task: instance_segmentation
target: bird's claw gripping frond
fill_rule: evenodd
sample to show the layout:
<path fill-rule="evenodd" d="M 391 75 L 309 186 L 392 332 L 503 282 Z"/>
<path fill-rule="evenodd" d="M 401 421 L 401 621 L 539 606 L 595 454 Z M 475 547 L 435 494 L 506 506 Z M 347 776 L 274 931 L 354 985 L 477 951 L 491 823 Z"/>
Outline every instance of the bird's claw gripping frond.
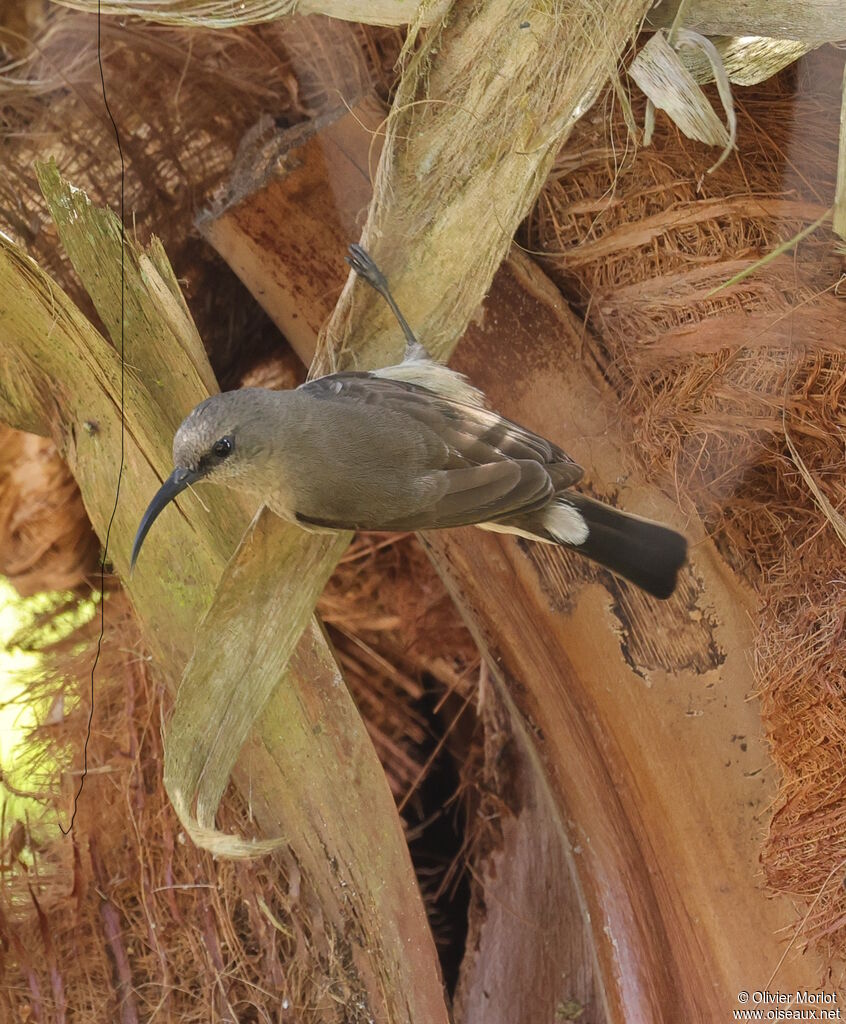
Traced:
<path fill-rule="evenodd" d="M 349 254 L 344 258 L 352 269 L 378 291 L 382 294 L 388 290 L 387 279 L 372 258 L 362 246 L 354 243 L 349 246 Z"/>

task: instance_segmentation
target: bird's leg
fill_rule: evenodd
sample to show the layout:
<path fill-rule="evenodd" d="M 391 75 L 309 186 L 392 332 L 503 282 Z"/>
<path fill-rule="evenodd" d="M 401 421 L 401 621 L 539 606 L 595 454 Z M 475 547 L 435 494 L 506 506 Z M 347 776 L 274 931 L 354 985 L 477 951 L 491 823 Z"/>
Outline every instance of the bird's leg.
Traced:
<path fill-rule="evenodd" d="M 428 354 L 418 341 L 397 305 L 389 289 L 386 277 L 363 247 L 357 244 L 350 244 L 349 249 L 349 255 L 345 256 L 346 261 L 356 273 L 371 285 L 384 299 L 390 307 L 403 331 L 406 339 L 406 349 L 405 360 L 424 357 L 428 358 Z"/>

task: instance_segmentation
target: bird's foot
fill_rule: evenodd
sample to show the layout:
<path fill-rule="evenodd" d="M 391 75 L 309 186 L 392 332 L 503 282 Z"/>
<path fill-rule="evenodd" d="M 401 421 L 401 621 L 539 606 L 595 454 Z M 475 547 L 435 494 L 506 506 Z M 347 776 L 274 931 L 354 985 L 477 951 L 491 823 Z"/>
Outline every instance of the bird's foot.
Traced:
<path fill-rule="evenodd" d="M 345 258 L 353 270 L 379 292 L 383 294 L 388 290 L 387 281 L 384 275 L 364 248 L 357 244 L 350 244 L 349 253 Z"/>
<path fill-rule="evenodd" d="M 357 244 L 350 244 L 349 253 L 345 258 L 354 271 L 371 285 L 384 299 L 394 314 L 405 335 L 407 358 L 413 359 L 420 357 L 415 354 L 420 347 L 415 336 L 400 310 L 389 289 L 386 278 L 375 262 L 363 247 Z"/>

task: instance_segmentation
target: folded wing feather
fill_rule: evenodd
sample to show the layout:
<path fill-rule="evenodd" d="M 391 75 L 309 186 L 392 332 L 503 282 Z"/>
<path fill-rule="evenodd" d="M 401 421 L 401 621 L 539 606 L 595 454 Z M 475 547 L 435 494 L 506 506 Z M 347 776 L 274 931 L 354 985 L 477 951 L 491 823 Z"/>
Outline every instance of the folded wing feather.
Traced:
<path fill-rule="evenodd" d="M 354 508 L 346 517 L 335 514 L 331 519 L 298 513 L 301 522 L 328 528 L 411 530 L 467 525 L 536 510 L 548 503 L 555 490 L 578 481 L 583 471 L 561 449 L 530 431 L 482 407 L 457 400 L 416 383 L 387 376 L 383 373 L 339 373 L 308 382 L 301 389 L 315 399 L 333 403 L 362 403 L 390 411 L 438 437 L 444 443 L 445 459 L 429 469 L 433 486 L 424 505 L 395 518 L 378 521 L 357 521 Z"/>

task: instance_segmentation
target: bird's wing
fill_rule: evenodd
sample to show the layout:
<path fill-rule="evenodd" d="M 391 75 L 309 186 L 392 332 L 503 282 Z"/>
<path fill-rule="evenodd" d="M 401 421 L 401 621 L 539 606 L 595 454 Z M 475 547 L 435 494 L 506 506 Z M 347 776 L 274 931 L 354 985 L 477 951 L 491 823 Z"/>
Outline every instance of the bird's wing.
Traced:
<path fill-rule="evenodd" d="M 417 424 L 427 437 L 436 438 L 444 446 L 436 462 L 426 468 L 426 488 L 418 495 L 408 495 L 408 506 L 403 508 L 405 494 L 397 494 L 385 505 L 388 518 L 375 522 L 372 513 L 364 522 L 351 507 L 346 516 L 340 507 L 329 517 L 298 510 L 298 518 L 313 525 L 373 529 L 430 529 L 488 521 L 542 507 L 556 490 L 579 480 L 583 471 L 561 449 L 530 431 L 486 409 L 452 400 L 418 385 L 365 373 L 347 373 L 325 376 L 301 386 L 312 397 L 341 405 L 350 402 L 373 407 L 374 418 L 400 417 L 403 422 Z"/>
<path fill-rule="evenodd" d="M 490 410 L 451 399 L 418 384 L 379 376 L 366 372 L 350 372 L 329 375 L 307 382 L 298 389 L 313 397 L 358 402 L 403 415 L 434 431 L 452 450 L 462 465 L 479 465 L 502 459 L 529 459 L 554 468 L 557 487 L 569 486 L 581 479 L 584 471 L 563 450 L 539 435 Z"/>

